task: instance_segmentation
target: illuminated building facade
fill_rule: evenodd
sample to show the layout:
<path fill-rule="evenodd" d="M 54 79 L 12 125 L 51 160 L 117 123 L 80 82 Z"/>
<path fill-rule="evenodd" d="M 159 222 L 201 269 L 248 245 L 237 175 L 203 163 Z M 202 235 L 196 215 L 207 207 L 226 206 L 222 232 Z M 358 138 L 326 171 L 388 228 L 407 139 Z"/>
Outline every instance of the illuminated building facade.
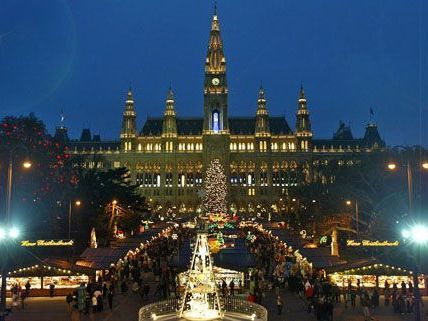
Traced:
<path fill-rule="evenodd" d="M 229 206 L 240 211 L 278 210 L 277 202 L 292 186 L 317 180 L 327 180 L 320 167 L 333 161 L 348 166 L 353 165 L 361 154 L 383 149 L 385 145 L 374 123 L 367 124 L 364 138 L 354 139 L 349 128 L 342 123 L 332 139 L 321 140 L 313 138 L 307 100 L 302 86 L 297 94 L 297 102 L 295 130 L 291 129 L 284 116 L 269 116 L 264 89 L 260 87 L 254 116 L 244 117 L 228 117 L 228 91 L 226 64 L 218 17 L 215 12 L 212 20 L 205 66 L 203 117 L 181 118 L 176 114 L 174 96 L 171 87 L 167 94 L 163 116 L 147 119 L 139 132 L 136 123 L 136 110 L 131 90 L 127 93 L 120 137 L 120 141 L 102 141 L 98 135 L 93 137 L 86 128 L 79 141 L 69 141 L 66 135 L 66 128 L 62 126 L 57 128 L 56 138 L 66 140 L 72 154 L 83 156 L 82 166 L 89 168 L 116 168 L 125 166 L 129 169 L 132 179 L 151 203 L 152 208 L 158 211 L 195 212 L 202 204 L 204 170 L 213 158 L 218 158 L 224 166 L 229 186 Z"/>

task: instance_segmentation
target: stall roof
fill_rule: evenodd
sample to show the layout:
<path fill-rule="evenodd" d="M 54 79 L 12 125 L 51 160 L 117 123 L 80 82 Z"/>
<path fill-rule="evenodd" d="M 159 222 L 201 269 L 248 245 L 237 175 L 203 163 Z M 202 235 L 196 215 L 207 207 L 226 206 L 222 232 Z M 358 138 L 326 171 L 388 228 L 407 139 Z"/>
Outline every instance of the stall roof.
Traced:
<path fill-rule="evenodd" d="M 329 246 L 322 248 L 302 248 L 298 250 L 308 261 L 312 263 L 315 268 L 324 268 L 324 269 L 333 267 L 347 263 L 339 257 L 331 255 Z"/>
<path fill-rule="evenodd" d="M 94 270 L 108 269 L 112 263 L 116 263 L 120 259 L 122 258 L 128 253 L 129 249 L 125 248 L 87 248 L 80 256 L 74 265 L 81 267 L 88 268 Z"/>
<path fill-rule="evenodd" d="M 329 269 L 328 270 L 329 273 L 342 273 L 347 274 L 370 275 L 395 275 L 393 276 L 402 275 L 409 275 L 413 272 L 401 266 L 382 263 L 382 262 L 375 258 L 369 258 L 367 259 L 362 259 Z"/>

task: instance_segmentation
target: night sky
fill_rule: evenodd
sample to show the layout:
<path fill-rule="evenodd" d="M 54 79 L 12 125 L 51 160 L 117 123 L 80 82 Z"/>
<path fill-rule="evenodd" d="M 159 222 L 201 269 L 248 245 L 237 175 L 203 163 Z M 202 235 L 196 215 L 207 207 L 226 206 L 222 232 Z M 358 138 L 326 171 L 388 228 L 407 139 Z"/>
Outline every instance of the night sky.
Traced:
<path fill-rule="evenodd" d="M 427 147 L 428 137 L 427 121 L 428 67 L 428 0 L 355 1 L 218 0 L 218 10 L 226 56 L 229 90 L 229 114 L 255 116 L 257 94 L 261 80 L 266 92 L 268 109 L 271 115 L 285 114 L 291 127 L 295 125 L 296 100 L 301 81 L 305 87 L 315 138 L 329 138 L 341 120 L 351 125 L 354 136 L 362 136 L 372 106 L 381 133 L 388 145 L 421 143 Z M 178 116 L 201 116 L 203 111 L 203 70 L 213 6 L 213 1 L 179 0 L 0 0 L 0 116 L 28 114 L 33 111 L 46 123 L 50 132 L 58 125 L 62 108 L 71 137 L 78 138 L 83 127 L 90 127 L 93 133 L 100 133 L 103 138 L 118 139 L 127 88 L 131 85 L 136 103 L 139 130 L 147 116 L 157 116 L 163 113 L 166 95 L 170 82 L 175 92 Z"/>

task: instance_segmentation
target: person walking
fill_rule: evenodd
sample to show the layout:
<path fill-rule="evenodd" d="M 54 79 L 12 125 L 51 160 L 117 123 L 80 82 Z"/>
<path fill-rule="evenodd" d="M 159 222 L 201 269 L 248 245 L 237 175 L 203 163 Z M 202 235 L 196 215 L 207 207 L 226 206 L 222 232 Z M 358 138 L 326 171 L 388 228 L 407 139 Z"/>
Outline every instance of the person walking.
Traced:
<path fill-rule="evenodd" d="M 68 306 L 68 312 L 71 313 L 72 307 L 72 305 L 73 297 L 71 293 L 69 293 L 66 297 L 66 302 Z"/>
<path fill-rule="evenodd" d="M 230 289 L 230 295 L 233 296 L 234 296 L 234 291 L 235 285 L 233 279 L 232 279 L 229 285 Z"/>
<path fill-rule="evenodd" d="M 27 299 L 30 295 L 31 284 L 30 284 L 29 280 L 28 280 L 25 285 L 26 298 L 27 296 Z"/>
<path fill-rule="evenodd" d="M 368 293 L 365 291 L 364 291 L 361 296 L 361 304 L 363 308 L 364 321 L 368 321 L 372 320 L 369 308 L 371 303 L 370 300 Z"/>
<path fill-rule="evenodd" d="M 98 312 L 102 312 L 103 310 L 103 298 L 101 294 L 100 293 L 97 297 L 96 295 L 97 301 L 97 310 Z"/>
<path fill-rule="evenodd" d="M 283 304 L 283 300 L 281 296 L 279 294 L 277 297 L 277 307 L 278 315 L 281 315 L 282 314 Z"/>
<path fill-rule="evenodd" d="M 49 290 L 50 296 L 51 298 L 55 296 L 54 295 L 55 286 L 52 282 L 49 286 Z"/>
<path fill-rule="evenodd" d="M 109 309 L 112 310 L 113 302 L 113 291 L 110 290 L 107 295 L 108 305 L 109 305 Z"/>
<path fill-rule="evenodd" d="M 26 291 L 21 291 L 20 298 L 21 296 L 21 308 L 24 309 L 24 302 L 27 296 L 26 293 Z"/>
<path fill-rule="evenodd" d="M 92 306 L 92 312 L 95 313 L 97 312 L 97 303 L 98 305 L 97 297 L 94 295 L 93 295 L 91 300 Z"/>

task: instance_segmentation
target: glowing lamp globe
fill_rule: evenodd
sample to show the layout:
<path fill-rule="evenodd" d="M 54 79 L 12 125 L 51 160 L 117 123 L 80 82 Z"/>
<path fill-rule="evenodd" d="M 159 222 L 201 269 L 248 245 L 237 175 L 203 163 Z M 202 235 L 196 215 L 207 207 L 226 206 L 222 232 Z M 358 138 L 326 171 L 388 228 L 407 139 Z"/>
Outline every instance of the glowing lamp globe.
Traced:
<path fill-rule="evenodd" d="M 395 163 L 389 163 L 387 166 L 389 170 L 395 170 L 397 166 L 396 165 Z"/>

